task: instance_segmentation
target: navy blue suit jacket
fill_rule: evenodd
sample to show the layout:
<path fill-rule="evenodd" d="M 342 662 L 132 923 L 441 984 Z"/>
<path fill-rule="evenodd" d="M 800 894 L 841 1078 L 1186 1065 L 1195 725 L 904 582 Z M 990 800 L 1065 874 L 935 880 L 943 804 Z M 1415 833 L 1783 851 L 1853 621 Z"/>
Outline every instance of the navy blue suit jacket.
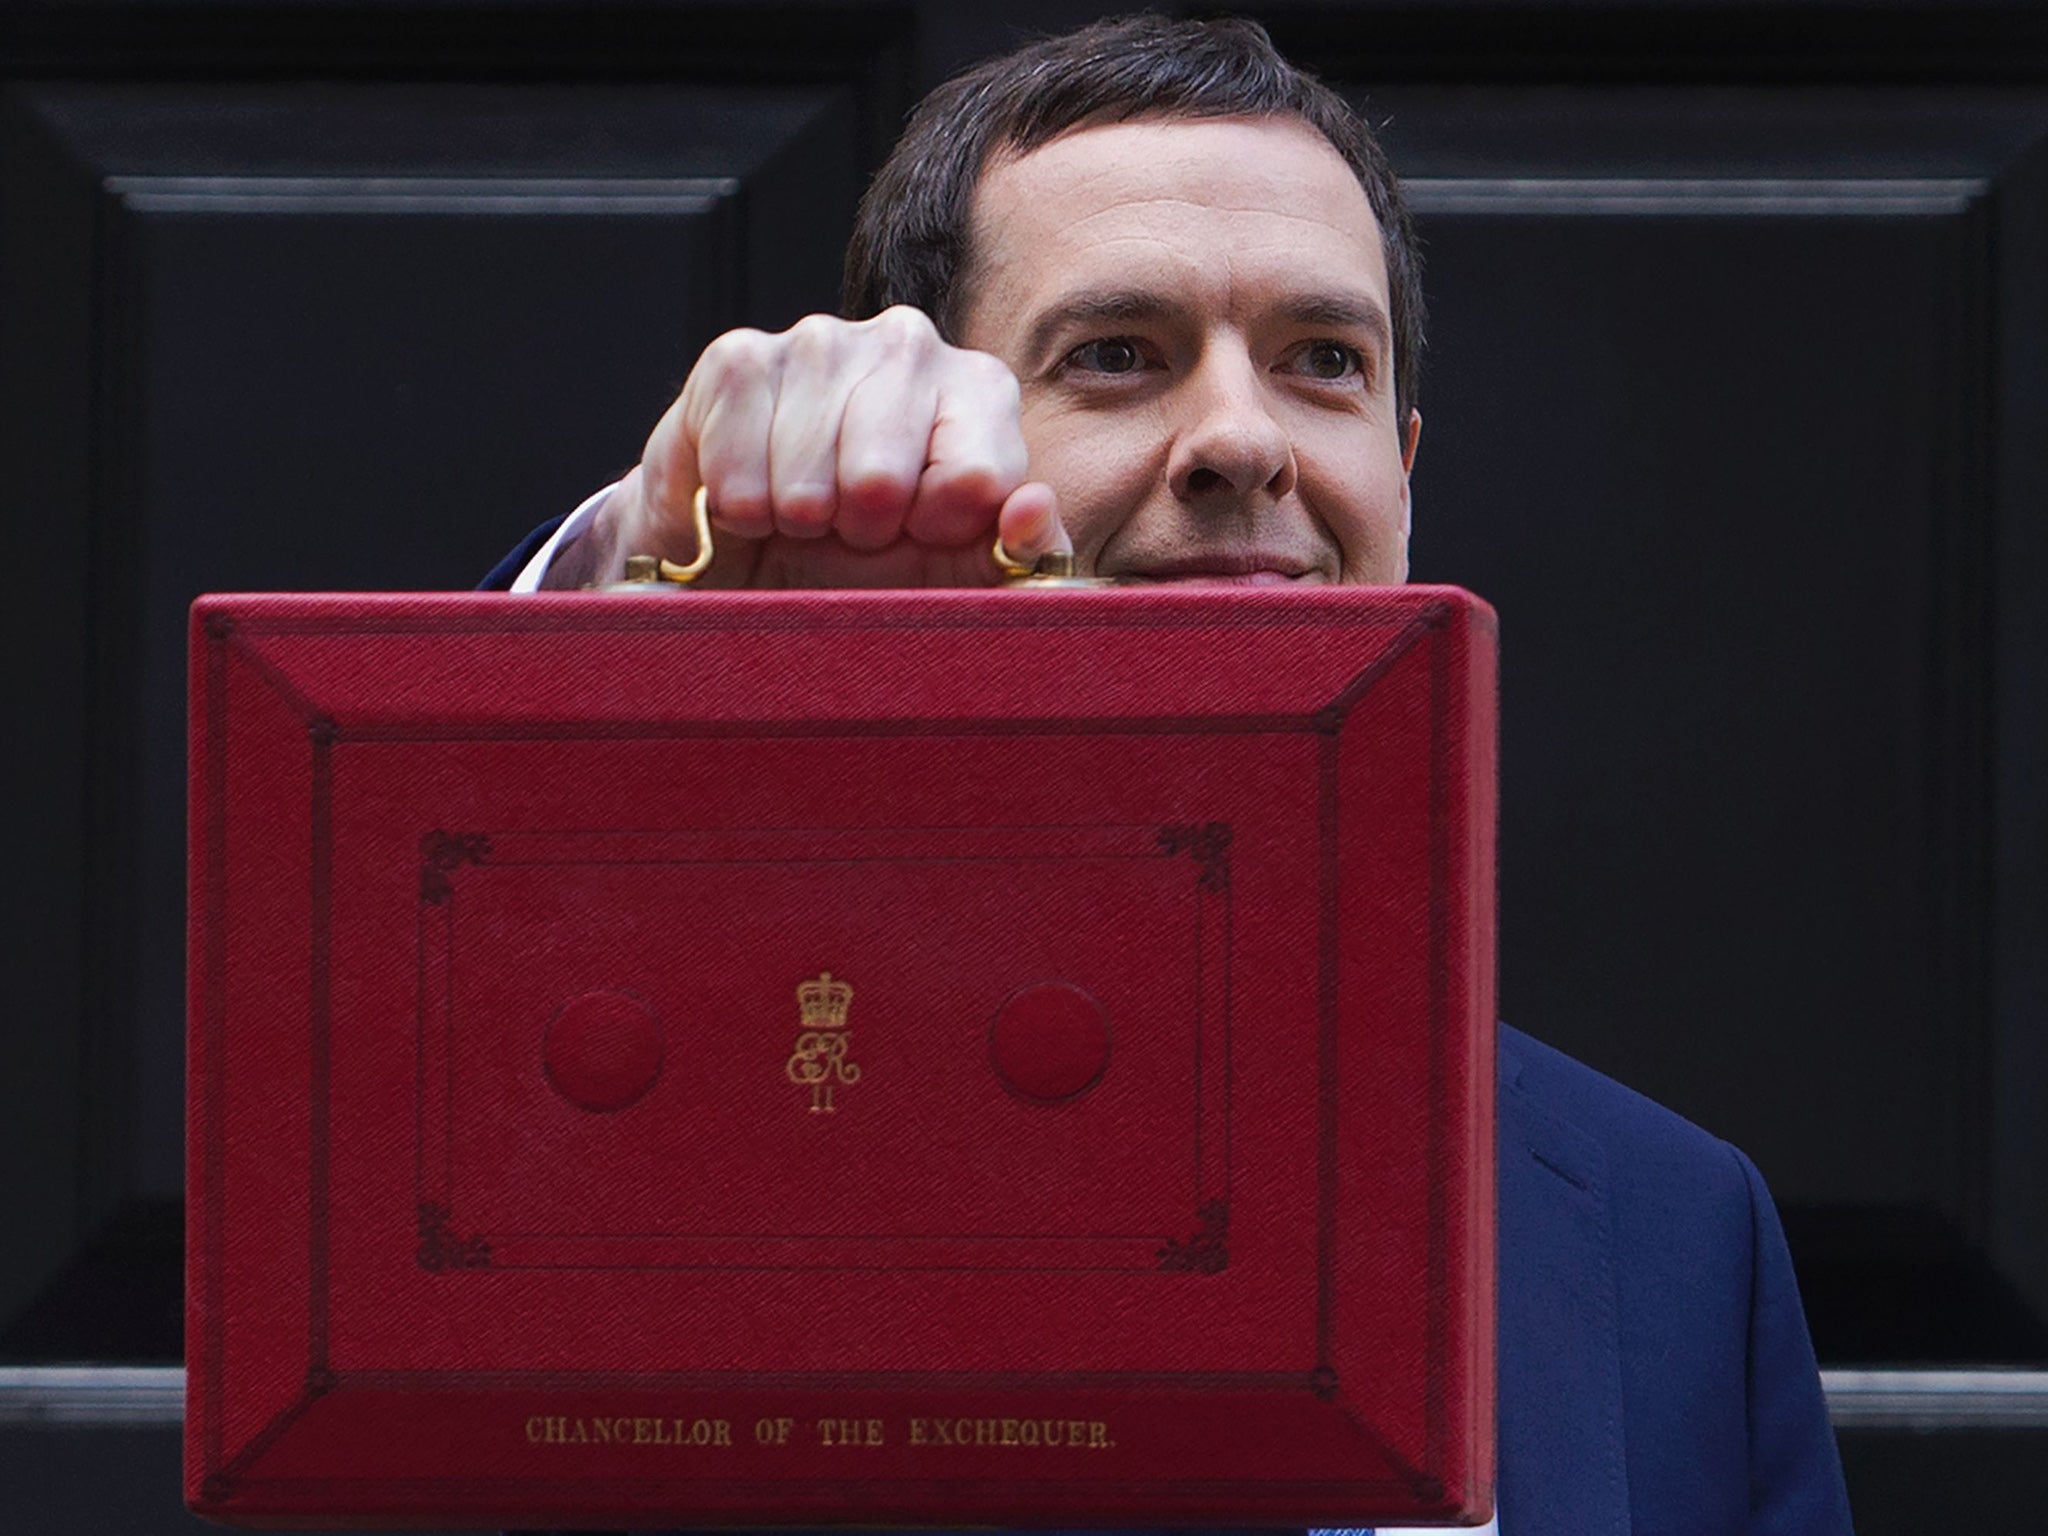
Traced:
<path fill-rule="evenodd" d="M 1516 1031 L 1502 1027 L 1499 1054 L 1499 1502 L 1502 1536 L 1613 1536 L 1695 1532 L 1782 1536 L 1846 1532 L 1851 1528 L 1839 1460 L 1781 1226 L 1758 1171 L 1740 1152 L 1650 1101 Z"/>
<path fill-rule="evenodd" d="M 1840 1464 L 1780 1223 L 1758 1171 L 1740 1152 L 1637 1094 L 1504 1025 L 1499 1040 L 1499 1517 L 1502 1536 L 1829 1536 L 1851 1530 Z M 555 523 L 533 533 L 485 579 L 486 588 L 507 588 Z"/>

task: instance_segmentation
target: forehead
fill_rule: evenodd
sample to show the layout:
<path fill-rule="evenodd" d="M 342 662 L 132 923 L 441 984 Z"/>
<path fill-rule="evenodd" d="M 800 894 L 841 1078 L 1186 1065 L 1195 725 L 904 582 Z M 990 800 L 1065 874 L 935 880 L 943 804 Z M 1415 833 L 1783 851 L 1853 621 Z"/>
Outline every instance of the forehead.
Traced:
<path fill-rule="evenodd" d="M 1378 225 L 1363 189 L 1348 164 L 1319 132 L 1294 118 L 1144 120 L 1082 128 L 1022 155 L 1009 155 L 990 164 L 977 186 L 972 218 L 974 265 L 971 308 L 1047 302 L 1059 288 L 1105 284 L 1153 286 L 1224 301 L 1274 286 L 1355 291 L 1387 303 L 1387 281 Z"/>

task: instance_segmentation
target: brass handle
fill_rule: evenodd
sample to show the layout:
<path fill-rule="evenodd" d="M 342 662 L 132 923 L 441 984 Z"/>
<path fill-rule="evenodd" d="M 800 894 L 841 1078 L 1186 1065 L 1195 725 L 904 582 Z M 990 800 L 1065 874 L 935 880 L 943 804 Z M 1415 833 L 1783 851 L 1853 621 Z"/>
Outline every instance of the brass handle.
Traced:
<path fill-rule="evenodd" d="M 700 484 L 692 500 L 693 527 L 697 543 L 696 555 L 688 564 L 680 564 L 655 555 L 639 554 L 627 556 L 624 580 L 606 590 L 629 590 L 645 585 L 663 582 L 681 585 L 690 584 L 708 568 L 713 558 L 712 532 L 708 512 L 708 488 Z"/>
<path fill-rule="evenodd" d="M 694 559 L 683 565 L 652 554 L 633 554 L 626 558 L 624 579 L 605 588 L 614 591 L 631 591 L 665 583 L 681 586 L 693 583 L 711 564 L 714 552 L 708 509 L 708 488 L 700 484 L 692 500 L 692 513 L 697 549 Z M 1046 551 L 1033 562 L 1020 561 L 1008 551 L 999 535 L 993 545 L 992 554 L 1005 586 L 1042 588 L 1061 587 L 1096 587 L 1114 585 L 1110 579 L 1078 576 L 1072 551 Z"/>

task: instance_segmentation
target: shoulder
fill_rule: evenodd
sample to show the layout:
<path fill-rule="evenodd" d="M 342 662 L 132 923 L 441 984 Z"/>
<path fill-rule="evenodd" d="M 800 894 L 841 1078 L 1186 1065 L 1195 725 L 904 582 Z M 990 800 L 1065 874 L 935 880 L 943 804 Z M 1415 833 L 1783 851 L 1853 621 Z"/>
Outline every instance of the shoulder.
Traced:
<path fill-rule="evenodd" d="M 1742 1152 L 1672 1111 L 1517 1031 L 1502 1027 L 1499 1050 L 1504 1390 L 1509 1359 L 1535 1379 L 1559 1371 L 1549 1343 L 1513 1339 L 1504 1324 L 1511 1313 L 1537 1325 L 1540 1339 L 1591 1340 L 1583 1315 L 1595 1316 L 1614 1356 L 1629 1488 L 1637 1508 L 1719 1512 L 1755 1533 L 1847 1531 L 1848 1519 L 1838 1460 L 1782 1228 L 1761 1176 Z M 1559 1274 L 1566 1253 L 1579 1256 L 1579 1269 Z"/>
<path fill-rule="evenodd" d="M 1503 1028 L 1500 1043 L 1499 1143 L 1504 1241 L 1511 1229 L 1531 1242 L 1548 1243 L 1561 1221 L 1591 1221 L 1622 1326 L 1640 1346 L 1655 1338 L 1654 1354 L 1669 1351 L 1712 1359 L 1745 1334 L 1749 1324 L 1760 1228 L 1777 1231 L 1768 1196 L 1748 1160 L 1726 1142 L 1657 1103 L 1526 1035 Z"/>
<path fill-rule="evenodd" d="M 1503 1135 L 1529 1129 L 1532 1144 L 1548 1133 L 1566 1138 L 1601 1166 L 1600 1176 L 1619 1198 L 1655 1194 L 1662 1202 L 1683 1191 L 1749 1226 L 1753 1201 L 1764 1196 L 1761 1178 L 1747 1158 L 1727 1142 L 1641 1094 L 1521 1032 L 1503 1024 L 1499 1038 Z"/>

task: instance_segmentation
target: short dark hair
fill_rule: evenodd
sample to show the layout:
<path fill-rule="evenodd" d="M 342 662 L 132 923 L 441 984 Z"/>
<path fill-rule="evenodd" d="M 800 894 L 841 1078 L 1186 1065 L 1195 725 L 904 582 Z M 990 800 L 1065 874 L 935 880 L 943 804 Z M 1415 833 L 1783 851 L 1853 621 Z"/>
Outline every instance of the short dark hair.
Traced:
<path fill-rule="evenodd" d="M 1262 27 L 1249 20 L 1180 21 L 1149 14 L 1102 21 L 984 62 L 943 84 L 924 99 L 863 199 L 845 261 L 843 314 L 862 319 L 896 303 L 916 306 L 930 315 L 948 340 L 956 340 L 970 261 L 970 224 L 975 187 L 992 154 L 1027 153 L 1077 127 L 1147 118 L 1294 117 L 1323 134 L 1356 174 L 1378 222 L 1389 280 L 1397 420 L 1404 425 L 1416 396 L 1425 317 L 1416 239 L 1398 182 L 1370 127 L 1340 95 L 1284 59 Z"/>

